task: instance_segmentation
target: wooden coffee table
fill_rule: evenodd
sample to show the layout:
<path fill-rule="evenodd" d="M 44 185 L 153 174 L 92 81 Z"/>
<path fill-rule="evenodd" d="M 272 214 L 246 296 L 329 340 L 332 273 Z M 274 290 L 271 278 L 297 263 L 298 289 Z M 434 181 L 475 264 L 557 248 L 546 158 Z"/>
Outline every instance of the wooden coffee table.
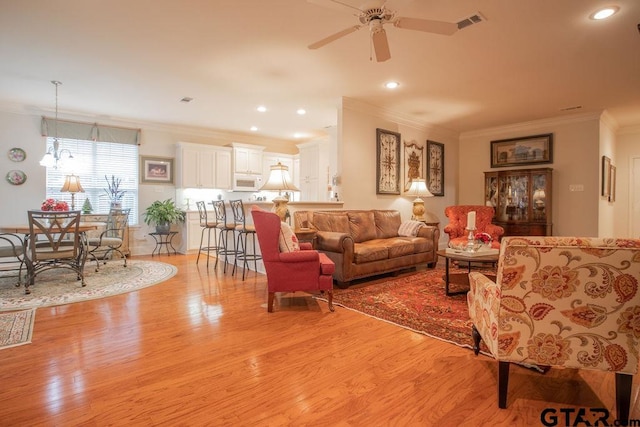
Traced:
<path fill-rule="evenodd" d="M 495 267 L 498 261 L 499 254 L 495 254 L 476 256 L 471 257 L 460 254 L 449 253 L 444 250 L 438 250 L 437 254 L 445 258 L 445 294 L 449 296 L 467 293 L 468 290 L 452 292 L 449 291 L 450 284 L 457 284 L 469 287 L 469 280 L 468 275 L 471 271 L 471 263 L 475 262 L 492 263 Z M 468 273 L 450 273 L 449 269 L 450 261 L 457 261 L 468 262 Z M 495 281 L 496 275 L 487 275 L 488 278 Z"/>

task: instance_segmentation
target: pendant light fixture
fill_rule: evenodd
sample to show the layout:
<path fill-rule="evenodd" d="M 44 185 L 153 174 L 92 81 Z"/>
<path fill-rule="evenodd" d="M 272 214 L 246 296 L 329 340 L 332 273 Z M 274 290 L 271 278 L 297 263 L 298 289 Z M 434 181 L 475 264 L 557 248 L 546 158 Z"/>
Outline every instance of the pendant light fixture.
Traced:
<path fill-rule="evenodd" d="M 57 168 L 63 166 L 66 160 L 72 160 L 73 157 L 69 149 L 60 149 L 59 146 L 60 145 L 58 137 L 58 86 L 63 84 L 59 81 L 54 80 L 50 82 L 55 85 L 55 108 L 54 137 L 53 146 L 48 149 L 47 152 L 40 161 L 41 166 Z"/>

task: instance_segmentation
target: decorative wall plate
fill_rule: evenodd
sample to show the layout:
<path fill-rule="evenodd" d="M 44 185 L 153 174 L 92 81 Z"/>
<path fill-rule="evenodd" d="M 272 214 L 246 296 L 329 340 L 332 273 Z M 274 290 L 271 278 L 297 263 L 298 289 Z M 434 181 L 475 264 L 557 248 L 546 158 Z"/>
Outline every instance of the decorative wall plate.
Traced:
<path fill-rule="evenodd" d="M 15 185 L 19 185 L 23 184 L 26 180 L 27 178 L 26 174 L 22 171 L 18 170 L 12 170 L 7 173 L 5 178 L 10 184 Z"/>
<path fill-rule="evenodd" d="M 14 147 L 9 150 L 7 155 L 9 159 L 15 162 L 21 162 L 25 160 L 26 158 L 26 153 L 23 149 Z"/>

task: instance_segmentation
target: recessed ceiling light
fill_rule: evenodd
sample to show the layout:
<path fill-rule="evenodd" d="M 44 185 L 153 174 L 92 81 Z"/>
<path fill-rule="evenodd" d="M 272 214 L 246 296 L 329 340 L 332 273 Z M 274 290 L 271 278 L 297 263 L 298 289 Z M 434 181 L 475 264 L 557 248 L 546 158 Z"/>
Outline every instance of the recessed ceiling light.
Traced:
<path fill-rule="evenodd" d="M 305 136 L 305 134 L 303 133 L 294 133 L 294 138 L 301 138 Z"/>
<path fill-rule="evenodd" d="M 297 110 L 297 114 L 300 115 L 304 115 L 306 114 L 306 110 L 302 108 L 300 108 Z"/>
<path fill-rule="evenodd" d="M 192 101 L 194 99 L 190 97 L 184 97 L 179 101 L 181 102 L 188 103 Z"/>
<path fill-rule="evenodd" d="M 266 107 L 261 105 L 257 107 L 257 111 L 262 112 L 266 112 L 267 110 L 267 108 Z"/>
<path fill-rule="evenodd" d="M 597 11 L 590 15 L 590 19 L 597 20 L 602 20 L 610 17 L 619 11 L 620 8 L 617 6 L 608 6 L 608 7 L 597 10 Z"/>
<path fill-rule="evenodd" d="M 258 130 L 259 129 L 255 126 L 251 126 L 250 129 L 250 130 L 254 132 Z"/>
<path fill-rule="evenodd" d="M 385 83 L 385 87 L 388 89 L 397 89 L 395 88 L 399 87 L 399 83 L 394 81 L 390 81 L 390 82 Z"/>

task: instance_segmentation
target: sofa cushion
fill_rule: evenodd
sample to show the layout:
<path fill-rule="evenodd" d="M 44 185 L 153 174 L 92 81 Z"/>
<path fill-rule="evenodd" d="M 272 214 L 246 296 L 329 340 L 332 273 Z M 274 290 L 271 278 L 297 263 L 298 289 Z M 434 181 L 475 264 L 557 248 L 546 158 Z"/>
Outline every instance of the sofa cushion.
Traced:
<path fill-rule="evenodd" d="M 364 243 L 358 243 L 354 244 L 354 260 L 353 260 L 355 264 L 362 264 L 375 261 L 383 260 L 388 258 L 388 248 L 379 244 L 371 244 L 369 240 L 368 242 Z"/>
<path fill-rule="evenodd" d="M 373 211 L 349 211 L 347 215 L 349 222 L 350 233 L 355 243 L 360 243 L 371 240 L 376 238 L 376 231 L 374 215 Z"/>
<path fill-rule="evenodd" d="M 299 251 L 300 249 L 298 241 L 296 236 L 293 232 L 290 226 L 286 223 L 282 221 L 281 225 L 279 237 L 279 248 L 280 252 L 286 252 Z"/>
<path fill-rule="evenodd" d="M 412 243 L 414 248 L 414 253 L 418 253 L 429 252 L 433 250 L 433 241 L 423 237 L 399 237 L 399 239 Z"/>
<path fill-rule="evenodd" d="M 389 239 L 386 239 L 385 244 L 388 249 L 389 258 L 395 258 L 407 255 L 413 254 L 415 249 L 414 248 L 414 244 L 411 242 L 403 239 L 397 238 L 393 238 Z"/>
<path fill-rule="evenodd" d="M 397 237 L 399 228 L 401 223 L 401 217 L 399 211 L 387 210 L 373 210 L 375 222 L 377 238 L 384 239 L 384 238 Z"/>
<path fill-rule="evenodd" d="M 350 233 L 348 217 L 345 213 L 314 212 L 313 213 L 311 226 L 320 231 L 329 231 L 345 233 Z"/>

